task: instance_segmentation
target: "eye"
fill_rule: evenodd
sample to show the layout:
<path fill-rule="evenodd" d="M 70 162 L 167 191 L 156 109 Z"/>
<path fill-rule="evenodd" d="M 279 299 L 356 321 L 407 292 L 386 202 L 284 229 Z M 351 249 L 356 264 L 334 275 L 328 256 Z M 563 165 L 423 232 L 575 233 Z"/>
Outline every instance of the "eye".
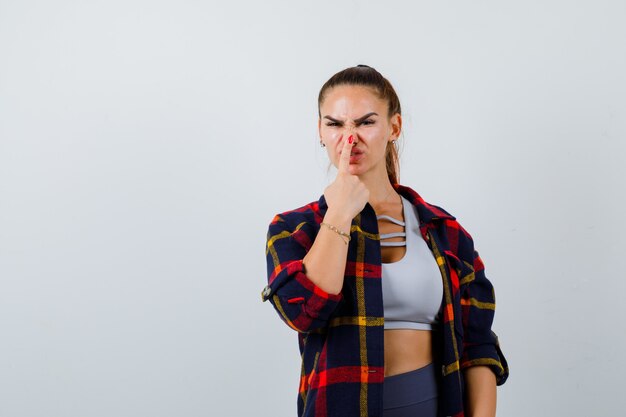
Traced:
<path fill-rule="evenodd" d="M 336 122 L 329 122 L 325 124 L 327 125 L 325 126 L 336 126 L 340 124 Z"/>
<path fill-rule="evenodd" d="M 368 124 L 372 124 L 376 123 L 372 120 L 368 120 L 370 119 L 366 120 L 363 122 L 361 123 L 363 124 L 365 124 L 370 125 Z"/>

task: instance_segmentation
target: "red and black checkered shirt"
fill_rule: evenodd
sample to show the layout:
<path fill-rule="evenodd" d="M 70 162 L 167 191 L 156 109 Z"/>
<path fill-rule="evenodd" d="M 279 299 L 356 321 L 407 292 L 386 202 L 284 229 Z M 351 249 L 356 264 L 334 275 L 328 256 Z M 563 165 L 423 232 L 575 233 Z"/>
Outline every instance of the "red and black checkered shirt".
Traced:
<path fill-rule="evenodd" d="M 298 417 L 382 417 L 382 400 L 384 376 L 384 320 L 381 277 L 381 249 L 376 212 L 368 202 L 352 222 L 342 291 L 336 295 L 325 292 L 307 277 L 302 260 L 315 240 L 328 206 L 323 195 L 318 200 L 296 209 L 278 214 L 272 219 L 268 230 L 266 248 L 268 285 L 262 291 L 262 301 L 269 300 L 285 323 L 298 332 L 298 340 L 302 363 L 297 405 Z M 434 343 L 441 359 L 441 383 L 439 393 L 439 416 L 464 417 L 464 380 L 462 370 L 473 365 L 487 365 L 495 372 L 497 385 L 502 385 L 509 375 L 508 364 L 501 350 L 497 336 L 491 329 L 495 310 L 495 295 L 492 284 L 485 275 L 483 262 L 474 247 L 472 238 L 453 216 L 440 207 L 426 202 L 417 192 L 406 186 L 394 184 L 396 191 L 410 201 L 417 209 L 421 234 L 427 243 L 440 268 L 444 292 L 442 302 L 442 332 L 433 332 Z"/>

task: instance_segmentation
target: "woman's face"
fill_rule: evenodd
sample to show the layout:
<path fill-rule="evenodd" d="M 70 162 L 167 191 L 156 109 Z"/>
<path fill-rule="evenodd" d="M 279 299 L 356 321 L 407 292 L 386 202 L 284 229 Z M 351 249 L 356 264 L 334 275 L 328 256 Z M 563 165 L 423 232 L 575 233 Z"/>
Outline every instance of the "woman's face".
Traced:
<path fill-rule="evenodd" d="M 386 178 L 385 155 L 387 144 L 399 136 L 401 125 L 401 118 L 399 114 L 395 114 L 389 121 L 387 117 L 387 102 L 378 98 L 373 89 L 363 86 L 341 85 L 329 89 L 320 108 L 321 118 L 318 122 L 318 127 L 320 138 L 325 145 L 331 162 L 337 167 L 344 141 L 352 134 L 357 143 L 352 147 L 349 172 L 354 175 L 360 175 L 370 171 L 377 172 Z"/>

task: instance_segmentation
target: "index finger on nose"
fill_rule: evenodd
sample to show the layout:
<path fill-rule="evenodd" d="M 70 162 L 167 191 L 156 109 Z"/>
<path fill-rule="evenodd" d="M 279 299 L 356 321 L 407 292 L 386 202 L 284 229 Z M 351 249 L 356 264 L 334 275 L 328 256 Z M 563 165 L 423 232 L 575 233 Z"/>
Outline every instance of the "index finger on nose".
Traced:
<path fill-rule="evenodd" d="M 352 148 L 354 142 L 353 135 L 350 135 L 344 142 L 341 153 L 339 162 L 338 171 L 343 173 L 347 173 L 349 169 L 351 148 Z"/>

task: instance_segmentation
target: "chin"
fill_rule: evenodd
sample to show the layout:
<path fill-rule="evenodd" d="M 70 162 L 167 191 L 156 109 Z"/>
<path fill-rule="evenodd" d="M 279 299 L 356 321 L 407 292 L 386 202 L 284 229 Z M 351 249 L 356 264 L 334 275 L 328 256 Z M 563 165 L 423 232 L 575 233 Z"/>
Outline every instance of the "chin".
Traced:
<path fill-rule="evenodd" d="M 354 175 L 360 175 L 367 171 L 366 170 L 365 168 L 359 165 L 351 165 L 349 169 L 350 173 L 351 173 Z"/>

